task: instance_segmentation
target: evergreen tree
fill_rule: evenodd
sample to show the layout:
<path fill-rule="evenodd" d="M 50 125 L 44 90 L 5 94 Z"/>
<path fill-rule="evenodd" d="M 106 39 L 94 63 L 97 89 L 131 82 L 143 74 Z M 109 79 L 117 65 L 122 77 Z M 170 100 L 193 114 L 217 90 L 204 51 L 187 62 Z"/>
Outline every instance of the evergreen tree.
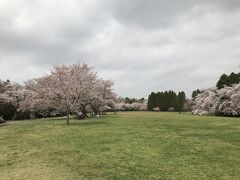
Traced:
<path fill-rule="evenodd" d="M 168 109 L 169 103 L 168 97 L 168 93 L 166 90 L 163 95 L 163 106 L 162 110 L 165 111 L 169 110 Z"/>
<path fill-rule="evenodd" d="M 149 96 L 148 99 L 148 110 L 153 110 L 154 107 L 155 109 L 156 105 L 156 93 L 152 92 Z"/>
<path fill-rule="evenodd" d="M 231 85 L 236 84 L 240 82 L 240 73 L 236 74 L 232 72 L 229 76 L 225 74 L 222 75 L 216 85 L 217 88 L 220 89 L 225 87 L 223 86 L 233 86 Z"/>
<path fill-rule="evenodd" d="M 218 82 L 217 81 L 217 85 L 216 85 L 218 89 L 220 89 L 224 87 L 224 85 L 226 85 L 228 80 L 228 76 L 225 74 L 223 74 L 220 78 Z"/>
<path fill-rule="evenodd" d="M 159 107 L 161 110 L 160 106 L 161 100 L 161 95 L 159 91 L 156 95 L 156 107 Z"/>
<path fill-rule="evenodd" d="M 229 76 L 228 78 L 229 80 L 228 81 L 229 85 L 228 83 L 229 86 L 235 84 L 239 83 L 240 79 L 240 75 L 238 74 L 236 74 L 232 72 Z"/>
<path fill-rule="evenodd" d="M 178 110 L 181 111 L 183 110 L 184 104 L 186 100 L 186 96 L 184 92 L 182 91 L 183 92 L 179 92 L 178 97 L 178 103 L 179 107 L 178 105 Z"/>
<path fill-rule="evenodd" d="M 201 93 L 202 92 L 198 89 L 194 91 L 193 90 L 192 97 L 194 99 L 195 99 L 197 95 Z"/>
<path fill-rule="evenodd" d="M 11 120 L 16 113 L 17 115 L 17 111 L 15 107 L 11 104 L 10 103 L 0 102 L 0 115 L 3 116 L 4 119 Z"/>

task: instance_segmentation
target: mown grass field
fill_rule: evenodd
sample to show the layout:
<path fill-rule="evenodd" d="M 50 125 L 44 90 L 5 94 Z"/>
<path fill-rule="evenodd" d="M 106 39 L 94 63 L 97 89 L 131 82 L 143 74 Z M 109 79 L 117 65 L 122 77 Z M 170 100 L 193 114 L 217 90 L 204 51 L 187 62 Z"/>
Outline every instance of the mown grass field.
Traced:
<path fill-rule="evenodd" d="M 136 112 L 128 112 L 126 113 L 110 114 L 97 119 L 90 119 L 81 121 L 77 120 L 71 120 L 68 127 L 64 119 L 56 119 L 25 121 L 15 123 L 4 126 L 0 126 L 0 180 L 17 179 L 25 180 L 80 179 L 173 179 L 240 179 L 240 118 L 204 117 L 172 113 Z"/>

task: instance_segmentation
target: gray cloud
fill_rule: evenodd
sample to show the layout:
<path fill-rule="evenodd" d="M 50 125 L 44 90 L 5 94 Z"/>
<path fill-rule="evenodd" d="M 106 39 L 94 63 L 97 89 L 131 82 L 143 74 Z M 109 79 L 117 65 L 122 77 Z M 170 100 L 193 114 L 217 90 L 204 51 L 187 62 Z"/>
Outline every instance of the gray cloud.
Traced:
<path fill-rule="evenodd" d="M 84 0 L 80 1 L 74 0 L 67 1 L 60 0 L 56 1 L 38 0 L 1 0 L 0 8 L 0 78 L 4 80 L 8 78 L 14 81 L 22 82 L 27 79 L 36 77 L 49 71 L 53 64 L 68 64 L 81 61 L 85 62 L 94 67 L 102 77 L 114 79 L 115 83 L 115 90 L 120 96 L 145 97 L 152 91 L 160 91 L 172 89 L 177 91 L 184 90 L 190 95 L 191 91 L 197 88 L 205 88 L 214 86 L 219 76 L 223 73 L 229 73 L 233 71 L 239 71 L 240 57 L 240 20 L 240 2 L 235 0 L 173 0 L 169 1 L 159 0 L 144 1 L 140 0 L 123 1 L 109 0 Z"/>

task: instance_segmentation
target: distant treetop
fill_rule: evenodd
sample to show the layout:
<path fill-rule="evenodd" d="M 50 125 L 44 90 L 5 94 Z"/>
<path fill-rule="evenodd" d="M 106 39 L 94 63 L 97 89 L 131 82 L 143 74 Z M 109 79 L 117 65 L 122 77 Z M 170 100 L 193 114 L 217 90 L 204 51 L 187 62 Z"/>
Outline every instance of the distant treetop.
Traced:
<path fill-rule="evenodd" d="M 222 75 L 216 85 L 217 88 L 220 89 L 225 87 L 223 86 L 232 86 L 234 84 L 238 84 L 240 81 L 240 73 L 237 74 L 237 73 L 232 72 L 229 76 L 225 74 Z"/>

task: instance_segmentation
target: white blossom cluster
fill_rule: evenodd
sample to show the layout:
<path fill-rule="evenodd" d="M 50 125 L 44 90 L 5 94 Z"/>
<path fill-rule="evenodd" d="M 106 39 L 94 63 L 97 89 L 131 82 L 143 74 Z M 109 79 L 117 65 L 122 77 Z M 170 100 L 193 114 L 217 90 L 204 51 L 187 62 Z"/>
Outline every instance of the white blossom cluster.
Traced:
<path fill-rule="evenodd" d="M 130 104 L 131 103 L 126 103 L 123 101 L 119 102 L 115 104 L 116 109 L 120 111 L 146 111 L 147 109 L 147 100 L 144 100 L 142 103 L 138 102 L 134 102 Z"/>
<path fill-rule="evenodd" d="M 240 116 L 240 84 L 235 84 L 230 87 L 225 87 L 221 89 L 214 88 L 210 88 L 202 91 L 196 98 L 194 101 L 194 104 L 192 113 L 196 115 L 215 115 L 219 114 L 231 116 Z"/>

